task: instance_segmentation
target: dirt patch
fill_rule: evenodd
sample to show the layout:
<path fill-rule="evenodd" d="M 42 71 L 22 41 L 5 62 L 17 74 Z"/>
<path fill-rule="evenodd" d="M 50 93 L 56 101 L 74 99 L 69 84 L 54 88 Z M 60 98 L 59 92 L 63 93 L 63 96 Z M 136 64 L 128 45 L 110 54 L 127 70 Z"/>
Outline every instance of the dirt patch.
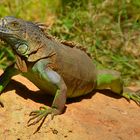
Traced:
<path fill-rule="evenodd" d="M 94 93 L 84 97 L 76 99 L 73 101 L 68 101 L 66 107 L 66 111 L 61 115 L 57 116 L 47 125 L 48 118 L 46 119 L 43 125 L 39 131 L 35 134 L 33 134 L 37 128 L 39 124 L 32 126 L 28 127 L 27 122 L 29 118 L 29 113 L 34 110 L 37 110 L 40 106 L 49 105 L 51 104 L 53 98 L 49 97 L 50 96 L 44 94 L 40 91 L 29 81 L 23 77 L 18 75 L 14 77 L 14 79 L 8 86 L 4 92 L 1 97 L 4 103 L 4 108 L 0 108 L 0 140 L 35 140 L 33 139 L 41 140 L 77 140 L 81 139 L 86 140 L 95 140 L 93 139 L 102 140 L 129 140 L 127 139 L 136 140 L 140 140 L 140 108 L 132 101 L 129 103 L 125 98 L 120 98 L 116 95 L 112 95 L 111 93 L 102 94 L 98 93 L 94 94 Z"/>

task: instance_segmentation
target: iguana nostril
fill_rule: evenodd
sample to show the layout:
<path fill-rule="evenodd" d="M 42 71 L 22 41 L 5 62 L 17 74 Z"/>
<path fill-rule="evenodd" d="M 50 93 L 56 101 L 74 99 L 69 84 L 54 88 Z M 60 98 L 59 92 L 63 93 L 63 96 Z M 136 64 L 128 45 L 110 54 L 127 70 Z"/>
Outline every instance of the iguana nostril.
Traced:
<path fill-rule="evenodd" d="M 6 23 L 6 20 L 3 18 L 1 18 L 0 21 L 0 25 L 1 27 L 5 27 Z"/>

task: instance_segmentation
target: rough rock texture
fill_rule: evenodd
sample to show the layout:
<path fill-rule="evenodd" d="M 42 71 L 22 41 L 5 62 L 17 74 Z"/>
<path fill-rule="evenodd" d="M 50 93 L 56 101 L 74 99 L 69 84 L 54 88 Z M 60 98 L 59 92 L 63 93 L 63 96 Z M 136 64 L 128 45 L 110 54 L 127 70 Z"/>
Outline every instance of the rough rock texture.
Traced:
<path fill-rule="evenodd" d="M 132 100 L 130 103 L 125 99 L 111 93 L 104 91 L 105 94 L 97 93 L 95 94 L 93 93 L 87 96 L 80 98 L 74 99 L 74 101 L 68 100 L 65 111 L 62 115 L 56 116 L 47 126 L 48 119 L 46 119 L 40 130 L 35 134 L 33 134 L 39 125 L 37 124 L 33 126 L 27 127 L 28 116 L 30 112 L 37 109 L 41 106 L 46 105 L 50 105 L 53 98 L 50 97 L 37 89 L 33 84 L 23 77 L 18 75 L 13 78 L 14 80 L 11 81 L 7 88 L 1 96 L 1 98 L 5 104 L 5 108 L 0 108 L 0 140 L 35 140 L 33 139 L 42 140 L 103 140 L 129 140 L 127 139 L 136 140 L 140 140 L 140 109 Z"/>

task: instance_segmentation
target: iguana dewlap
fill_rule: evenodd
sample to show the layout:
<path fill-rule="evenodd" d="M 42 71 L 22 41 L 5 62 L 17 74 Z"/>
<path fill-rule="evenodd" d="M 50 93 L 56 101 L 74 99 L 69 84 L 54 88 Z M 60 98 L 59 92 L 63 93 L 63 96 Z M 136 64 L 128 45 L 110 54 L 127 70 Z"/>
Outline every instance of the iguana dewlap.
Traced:
<path fill-rule="evenodd" d="M 0 26 L 0 39 L 4 41 L 9 44 L 12 48 L 15 54 L 16 60 L 12 65 L 7 68 L 0 78 L 0 93 L 4 89 L 9 82 L 12 76 L 21 73 L 31 81 L 38 87 L 46 93 L 54 95 L 54 99 L 51 107 L 41 107 L 39 111 L 34 111 L 29 115 L 33 117 L 29 121 L 29 126 L 38 122 L 43 118 L 50 114 L 54 115 L 61 114 L 65 106 L 67 96 L 68 97 L 75 97 L 87 94 L 88 93 L 95 89 L 104 89 L 108 88 L 114 92 L 123 96 L 126 98 L 130 99 L 130 98 L 139 103 L 140 101 L 140 97 L 134 93 L 128 92 L 123 92 L 122 79 L 121 81 L 120 73 L 115 71 L 109 70 L 105 70 L 101 71 L 97 70 L 90 57 L 86 53 L 81 50 L 71 46 L 67 43 L 62 43 L 50 37 L 43 31 L 41 27 L 37 24 L 12 17 L 6 17 L 1 19 Z M 34 121 L 35 122 L 30 123 L 33 119 L 38 119 Z"/>

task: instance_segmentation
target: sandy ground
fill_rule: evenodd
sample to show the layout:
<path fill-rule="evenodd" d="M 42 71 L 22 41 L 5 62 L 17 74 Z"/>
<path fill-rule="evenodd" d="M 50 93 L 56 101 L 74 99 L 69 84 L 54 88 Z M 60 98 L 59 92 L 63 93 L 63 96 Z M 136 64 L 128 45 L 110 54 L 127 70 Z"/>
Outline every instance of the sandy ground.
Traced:
<path fill-rule="evenodd" d="M 52 98 L 38 90 L 33 84 L 23 77 L 18 75 L 19 76 L 15 76 L 1 96 L 4 103 L 4 108 L 0 108 L 0 140 L 35 140 L 33 139 L 42 140 L 103 140 L 140 140 L 140 108 L 132 100 L 130 103 L 125 99 L 113 94 L 106 91 L 105 94 L 99 93 L 93 93 L 87 96 L 76 99 L 72 101 L 68 100 L 65 111 L 62 115 L 56 116 L 48 125 L 48 119 L 47 117 L 41 128 L 37 133 L 33 134 L 39 125 L 39 124 L 32 126 L 28 127 L 27 122 L 29 118 L 29 113 L 32 111 L 37 109 L 41 106 L 46 105 L 50 105 L 53 98 Z"/>

